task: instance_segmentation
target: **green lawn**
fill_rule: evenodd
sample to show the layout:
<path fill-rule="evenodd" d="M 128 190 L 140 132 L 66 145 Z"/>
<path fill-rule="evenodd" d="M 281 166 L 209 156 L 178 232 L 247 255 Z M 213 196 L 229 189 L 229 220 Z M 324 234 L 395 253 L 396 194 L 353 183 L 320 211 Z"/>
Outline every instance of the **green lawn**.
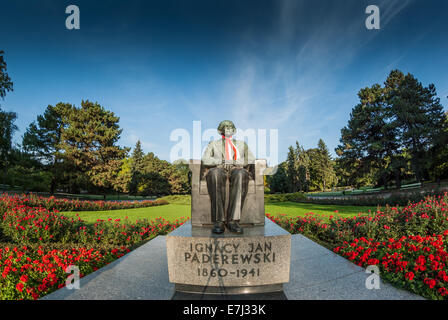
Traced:
<path fill-rule="evenodd" d="M 124 219 L 126 216 L 130 222 L 135 222 L 136 220 L 149 219 L 153 219 L 161 217 L 169 221 L 173 221 L 182 217 L 190 217 L 190 205 L 169 204 L 165 205 L 152 207 L 129 209 L 117 210 L 95 211 L 67 212 L 61 213 L 66 216 L 75 217 L 77 213 L 80 218 L 88 222 L 95 222 L 99 219 L 106 220 L 110 218 L 115 219 Z"/>
<path fill-rule="evenodd" d="M 80 218 L 88 222 L 94 222 L 98 219 L 106 220 L 110 218 L 115 219 L 119 218 L 123 219 L 127 216 L 130 222 L 143 219 L 153 219 L 160 217 L 170 221 L 173 221 L 182 217 L 190 217 L 190 205 L 180 204 L 170 204 L 161 206 L 142 208 L 118 210 L 100 211 L 66 212 L 63 213 L 64 215 L 74 217 L 79 214 Z M 303 216 L 307 213 L 311 212 L 319 214 L 347 217 L 356 215 L 360 212 L 367 213 L 370 208 L 373 212 L 377 208 L 370 207 L 326 205 L 290 202 L 284 202 L 276 204 L 265 204 L 265 211 L 273 215 L 285 214 L 290 217 Z"/>
<path fill-rule="evenodd" d="M 274 215 L 284 214 L 290 217 L 303 216 L 307 213 L 324 214 L 330 216 L 330 215 L 344 217 L 349 217 L 354 216 L 359 214 L 357 213 L 368 213 L 369 209 L 373 212 L 376 212 L 376 207 L 351 206 L 333 205 L 328 205 L 307 203 L 287 202 L 283 202 L 276 204 L 271 203 L 269 204 L 265 204 L 265 212 Z"/>

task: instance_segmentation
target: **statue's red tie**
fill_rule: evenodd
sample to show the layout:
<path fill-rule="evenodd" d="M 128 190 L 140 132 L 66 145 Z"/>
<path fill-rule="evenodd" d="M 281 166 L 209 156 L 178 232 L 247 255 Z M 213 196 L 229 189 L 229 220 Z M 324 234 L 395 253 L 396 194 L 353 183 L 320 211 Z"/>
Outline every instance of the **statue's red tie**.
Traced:
<path fill-rule="evenodd" d="M 222 134 L 222 138 L 225 139 L 225 150 L 226 160 L 230 160 L 231 158 L 231 150 L 233 150 L 233 160 L 237 160 L 239 158 L 239 154 L 238 150 L 232 141 L 232 137 L 227 137 L 223 135 Z"/>

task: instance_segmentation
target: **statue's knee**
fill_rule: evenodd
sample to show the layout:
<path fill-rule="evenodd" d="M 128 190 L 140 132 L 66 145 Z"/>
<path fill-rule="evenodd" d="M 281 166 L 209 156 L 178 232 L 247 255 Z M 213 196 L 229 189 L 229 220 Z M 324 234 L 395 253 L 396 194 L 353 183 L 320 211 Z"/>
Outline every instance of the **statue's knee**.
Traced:
<path fill-rule="evenodd" d="M 242 168 L 237 168 L 239 169 L 234 169 L 232 173 L 232 178 L 236 180 L 244 180 L 248 178 L 248 173 Z"/>
<path fill-rule="evenodd" d="M 214 167 L 216 168 L 211 168 L 207 174 L 207 176 L 213 179 L 218 179 L 222 177 L 224 173 L 222 169 L 220 168 Z"/>

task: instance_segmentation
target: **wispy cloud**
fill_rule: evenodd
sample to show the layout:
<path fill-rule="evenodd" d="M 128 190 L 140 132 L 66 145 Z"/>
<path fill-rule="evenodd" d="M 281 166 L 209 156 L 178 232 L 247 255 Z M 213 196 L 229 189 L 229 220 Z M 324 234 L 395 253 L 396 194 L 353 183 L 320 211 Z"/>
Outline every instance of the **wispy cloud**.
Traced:
<path fill-rule="evenodd" d="M 334 79 L 332 73 L 345 68 L 365 45 L 376 36 L 378 32 L 366 33 L 363 24 L 365 17 L 359 13 L 359 18 L 344 22 L 345 12 L 351 12 L 348 4 L 343 5 L 339 2 L 331 4 L 321 21 L 319 13 L 316 17 L 319 21 L 310 20 L 306 17 L 309 9 L 304 6 L 304 2 L 289 0 L 279 1 L 278 20 L 277 27 L 272 30 L 267 48 L 271 48 L 271 52 L 264 53 L 247 51 L 243 48 L 240 60 L 224 86 L 227 96 L 231 97 L 232 115 L 244 125 L 250 125 L 255 121 L 279 126 L 290 120 L 292 115 L 299 110 L 305 119 L 308 112 L 316 112 L 309 105 L 312 99 L 323 95 L 330 90 Z M 381 22 L 384 28 L 412 1 L 380 1 L 380 6 L 385 15 Z M 291 59 L 290 52 L 296 59 Z"/>
<path fill-rule="evenodd" d="M 157 144 L 147 141 L 143 140 L 141 134 L 137 134 L 137 132 L 133 130 L 129 130 L 127 135 L 124 138 L 125 144 L 128 146 L 132 146 L 133 149 L 138 140 L 140 140 L 143 151 L 146 153 L 154 150 L 154 148 L 158 146 Z"/>
<path fill-rule="evenodd" d="M 381 23 L 383 27 L 387 26 L 390 22 L 408 6 L 415 0 L 401 0 L 397 1 L 397 0 L 393 1 L 389 0 L 381 0 L 377 2 L 379 7 L 380 7 L 381 11 Z"/>
<path fill-rule="evenodd" d="M 263 42 L 248 29 L 243 35 L 247 41 L 237 51 L 235 64 L 222 81 L 220 91 L 214 92 L 213 97 L 202 93 L 200 99 L 192 101 L 188 98 L 193 111 L 198 111 L 201 116 L 211 115 L 218 110 L 226 111 L 239 127 L 248 128 L 288 128 L 288 135 L 294 131 L 301 138 L 317 139 L 320 131 L 329 129 L 336 115 L 331 114 L 332 107 L 321 105 L 326 97 L 334 95 L 334 88 L 339 75 L 345 70 L 364 47 L 379 35 L 379 31 L 366 32 L 364 23 L 366 16 L 364 11 L 354 12 L 353 3 L 331 2 L 319 3 L 314 6 L 312 16 L 310 12 L 310 2 L 290 0 L 278 1 L 277 20 L 270 32 L 262 36 Z M 384 0 L 378 2 L 382 13 L 381 27 L 385 28 L 401 12 L 412 2 L 411 0 L 397 1 Z M 395 64 L 403 58 L 399 57 L 391 64 Z M 208 105 L 214 108 L 203 108 Z"/>

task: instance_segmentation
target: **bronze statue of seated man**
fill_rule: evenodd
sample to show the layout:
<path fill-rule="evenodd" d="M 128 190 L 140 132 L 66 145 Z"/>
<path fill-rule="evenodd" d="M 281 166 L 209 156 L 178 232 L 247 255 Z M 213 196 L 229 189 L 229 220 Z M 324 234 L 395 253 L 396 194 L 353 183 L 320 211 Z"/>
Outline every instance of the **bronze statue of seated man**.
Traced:
<path fill-rule="evenodd" d="M 206 175 L 207 187 L 211 202 L 211 216 L 214 223 L 213 232 L 219 234 L 224 232 L 226 223 L 228 228 L 231 232 L 240 233 L 244 232 L 239 223 L 244 203 L 248 190 L 248 184 L 251 177 L 247 165 L 255 163 L 255 158 L 244 141 L 239 141 L 232 138 L 236 130 L 234 125 L 230 120 L 226 120 L 219 123 L 218 130 L 223 139 L 211 141 L 207 147 L 202 158 L 202 164 L 209 169 Z M 229 204 L 226 212 L 225 204 L 226 202 L 226 185 L 228 179 L 229 181 Z"/>

